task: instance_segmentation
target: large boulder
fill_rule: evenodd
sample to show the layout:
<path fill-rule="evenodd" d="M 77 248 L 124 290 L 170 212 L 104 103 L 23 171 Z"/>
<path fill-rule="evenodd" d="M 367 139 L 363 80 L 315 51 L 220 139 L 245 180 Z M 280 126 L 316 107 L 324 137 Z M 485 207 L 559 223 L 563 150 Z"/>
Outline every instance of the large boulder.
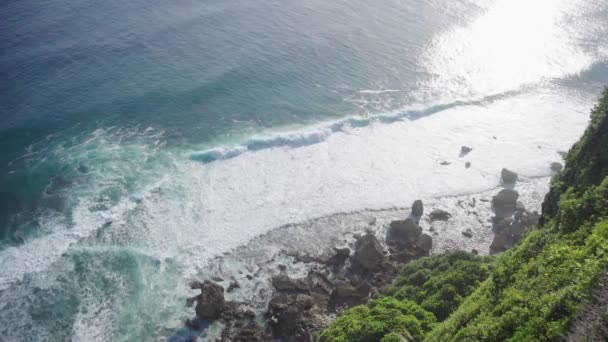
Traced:
<path fill-rule="evenodd" d="M 226 305 L 224 294 L 224 288 L 220 285 L 205 279 L 204 283 L 199 283 L 197 284 L 201 291 L 201 294 L 196 297 L 197 304 L 195 309 L 197 316 L 198 316 L 204 319 L 215 319 L 219 317 L 224 310 Z"/>
<path fill-rule="evenodd" d="M 552 162 L 550 165 L 550 169 L 555 172 L 559 172 L 563 169 L 563 165 L 561 163 L 557 162 Z"/>
<path fill-rule="evenodd" d="M 422 234 L 416 243 L 416 245 L 421 252 L 426 255 L 429 253 L 432 248 L 432 238 L 430 235 L 426 234 Z"/>
<path fill-rule="evenodd" d="M 451 214 L 441 209 L 434 209 L 429 215 L 429 219 L 432 221 L 444 221 L 448 220 L 451 216 Z"/>
<path fill-rule="evenodd" d="M 415 217 L 419 218 L 423 215 L 424 211 L 423 203 L 421 200 L 417 200 L 413 202 L 411 211 L 411 215 Z"/>
<path fill-rule="evenodd" d="M 387 232 L 387 242 L 390 244 L 396 245 L 399 249 L 408 246 L 415 245 L 419 239 L 422 234 L 422 228 L 411 219 L 407 219 L 405 220 L 400 220 L 392 221 L 389 228 Z"/>
<path fill-rule="evenodd" d="M 493 197 L 492 202 L 492 208 L 496 214 L 497 217 L 502 218 L 512 215 L 516 209 L 517 205 L 517 200 L 519 195 L 516 191 L 508 189 L 502 189 L 498 194 Z"/>
<path fill-rule="evenodd" d="M 355 248 L 354 260 L 364 269 L 373 271 L 377 269 L 382 263 L 384 259 L 384 255 L 382 247 L 374 235 L 370 233 L 368 233 L 357 240 Z"/>
<path fill-rule="evenodd" d="M 281 274 L 276 276 L 272 277 L 272 284 L 274 288 L 278 291 L 307 291 L 308 287 L 305 281 L 301 279 L 294 279 L 284 274 Z"/>
<path fill-rule="evenodd" d="M 518 174 L 505 168 L 503 168 L 501 172 L 501 179 L 504 185 L 505 184 L 512 184 L 516 182 L 518 178 Z"/>

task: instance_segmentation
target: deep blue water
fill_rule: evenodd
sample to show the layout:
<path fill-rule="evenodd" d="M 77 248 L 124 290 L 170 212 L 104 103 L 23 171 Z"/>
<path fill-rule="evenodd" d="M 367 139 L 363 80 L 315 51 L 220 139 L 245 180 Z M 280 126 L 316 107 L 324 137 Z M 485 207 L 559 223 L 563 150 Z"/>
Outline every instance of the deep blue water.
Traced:
<path fill-rule="evenodd" d="M 152 338 L 161 325 L 183 314 L 183 309 L 171 307 L 183 299 L 170 297 L 159 307 L 147 301 L 166 297 L 184 273 L 178 261 L 149 252 L 160 247 L 144 238 L 154 224 L 163 221 L 152 213 L 140 214 L 137 205 L 164 191 L 179 197 L 183 188 L 164 188 L 154 182 L 171 182 L 193 172 L 190 162 L 218 162 L 252 152 L 277 148 L 296 148 L 324 141 L 330 134 L 368 126 L 375 120 L 386 124 L 431 115 L 460 105 L 484 106 L 538 88 L 595 96 L 608 80 L 606 26 L 608 6 L 600 1 L 557 1 L 574 5 L 556 8 L 555 21 L 547 24 L 548 33 L 527 45 L 517 23 L 497 29 L 482 18 L 509 1 L 389 0 L 377 3 L 368 1 L 182 0 L 172 1 L 13 0 L 0 2 L 0 249 L 3 272 L 0 291 L 0 307 L 19 308 L 0 316 L 0 335 L 13 340 L 85 340 L 91 336 L 99 340 L 146 340 Z M 487 35 L 510 33 L 525 42 L 504 42 L 514 57 L 501 59 L 506 51 L 491 52 L 501 45 L 484 47 Z M 522 1 L 515 9 L 525 13 L 553 6 L 551 1 L 528 10 Z M 192 204 L 203 215 L 213 211 L 208 202 Z M 96 323 L 104 333 L 89 335 L 82 333 Z M 138 319 L 141 308 L 158 312 Z M 205 193 L 220 191 L 201 181 Z M 33 244 L 45 237 L 45 251 Z M 528 51 L 546 43 L 546 51 Z M 89 303 L 93 295 L 108 299 Z M 110 228 L 122 224 L 120 234 Z M 167 232 L 180 230 L 179 223 Z"/>

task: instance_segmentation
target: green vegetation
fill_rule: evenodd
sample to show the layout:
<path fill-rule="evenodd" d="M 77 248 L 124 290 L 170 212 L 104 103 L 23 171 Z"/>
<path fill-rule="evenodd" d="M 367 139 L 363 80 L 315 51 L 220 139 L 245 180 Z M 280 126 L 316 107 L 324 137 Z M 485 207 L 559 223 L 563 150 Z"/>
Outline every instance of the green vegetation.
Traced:
<path fill-rule="evenodd" d="M 425 258 L 406 265 L 393 285 L 384 290 L 380 296 L 365 305 L 350 309 L 337 319 L 320 337 L 321 341 L 542 341 L 556 340 L 567 333 L 573 321 L 584 305 L 590 301 L 592 292 L 601 277 L 608 273 L 608 88 L 593 112 L 588 129 L 567 155 L 565 170 L 552 180 L 552 187 L 543 205 L 544 227 L 532 231 L 512 250 L 492 258 L 477 257 L 463 253 L 452 253 Z"/>

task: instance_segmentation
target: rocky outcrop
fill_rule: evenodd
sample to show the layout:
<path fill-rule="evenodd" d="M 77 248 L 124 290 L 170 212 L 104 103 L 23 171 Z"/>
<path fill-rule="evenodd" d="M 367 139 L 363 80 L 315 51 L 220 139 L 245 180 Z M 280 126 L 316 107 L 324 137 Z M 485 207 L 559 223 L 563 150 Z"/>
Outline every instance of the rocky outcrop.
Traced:
<path fill-rule="evenodd" d="M 195 311 L 197 316 L 204 319 L 214 319 L 219 318 L 222 313 L 223 313 L 226 306 L 226 302 L 224 296 L 224 288 L 220 285 L 205 279 L 203 283 L 196 281 L 191 284 L 191 289 L 200 289 L 202 293 L 188 300 L 188 304 L 196 303 Z"/>
<path fill-rule="evenodd" d="M 299 291 L 303 292 L 308 290 L 308 287 L 305 281 L 301 279 L 294 279 L 284 274 L 283 274 L 272 277 L 271 281 L 274 288 L 279 291 Z"/>
<path fill-rule="evenodd" d="M 490 246 L 490 254 L 495 254 L 506 250 L 514 246 L 522 237 L 530 227 L 538 225 L 540 216 L 537 212 L 531 212 L 526 210 L 522 203 L 517 201 L 519 195 L 516 191 L 505 189 L 499 192 L 492 200 L 492 205 L 495 215 L 492 219 L 492 230 L 495 235 Z"/>
<path fill-rule="evenodd" d="M 356 245 L 354 257 L 354 261 L 361 266 L 364 270 L 375 270 L 382 264 L 384 257 L 383 249 L 379 242 L 373 234 L 369 233 L 361 237 L 357 240 Z"/>
<path fill-rule="evenodd" d="M 516 209 L 517 201 L 519 195 L 516 191 L 508 189 L 503 189 L 496 195 L 492 199 L 492 209 L 495 213 L 497 217 L 504 218 L 512 215 Z"/>
<path fill-rule="evenodd" d="M 411 210 L 411 215 L 415 217 L 419 218 L 423 215 L 424 211 L 424 208 L 423 203 L 421 200 L 417 200 L 413 202 Z"/>
<path fill-rule="evenodd" d="M 504 184 L 513 184 L 517 181 L 518 177 L 518 174 L 505 168 L 503 168 L 501 172 L 501 180 L 503 183 Z"/>
<path fill-rule="evenodd" d="M 405 220 L 400 220 L 392 221 L 389 228 L 387 232 L 387 242 L 390 246 L 394 246 L 398 249 L 402 249 L 408 246 L 412 245 L 416 243 L 420 237 L 422 233 L 422 228 L 411 219 L 407 219 Z"/>

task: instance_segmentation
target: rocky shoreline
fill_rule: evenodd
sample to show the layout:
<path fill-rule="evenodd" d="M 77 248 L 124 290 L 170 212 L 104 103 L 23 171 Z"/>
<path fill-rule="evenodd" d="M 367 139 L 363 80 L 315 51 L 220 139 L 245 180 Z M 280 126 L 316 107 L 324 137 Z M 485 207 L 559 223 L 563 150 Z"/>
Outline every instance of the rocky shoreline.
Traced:
<path fill-rule="evenodd" d="M 329 325 L 339 313 L 348 308 L 365 302 L 383 287 L 391 283 L 401 265 L 417 258 L 446 250 L 469 248 L 470 252 L 484 254 L 501 252 L 513 246 L 529 228 L 538 222 L 538 213 L 527 209 L 510 179 L 506 183 L 503 176 L 503 189 L 485 193 L 439 199 L 424 205 L 421 200 L 414 201 L 406 219 L 395 219 L 396 215 L 405 211 L 401 208 L 357 215 L 358 229 L 341 231 L 317 251 L 298 245 L 298 237 L 294 236 L 293 246 L 264 246 L 269 240 L 289 238 L 289 227 L 269 234 L 251 245 L 218 258 L 207 269 L 206 280 L 191 282 L 192 290 L 200 290 L 200 294 L 188 299 L 187 304 L 195 307 L 196 317 L 186 321 L 186 334 L 177 334 L 159 339 L 172 342 L 204 340 L 219 341 L 313 341 L 315 334 Z M 523 199 L 529 207 L 539 209 L 548 179 L 529 179 L 523 181 Z"/>

